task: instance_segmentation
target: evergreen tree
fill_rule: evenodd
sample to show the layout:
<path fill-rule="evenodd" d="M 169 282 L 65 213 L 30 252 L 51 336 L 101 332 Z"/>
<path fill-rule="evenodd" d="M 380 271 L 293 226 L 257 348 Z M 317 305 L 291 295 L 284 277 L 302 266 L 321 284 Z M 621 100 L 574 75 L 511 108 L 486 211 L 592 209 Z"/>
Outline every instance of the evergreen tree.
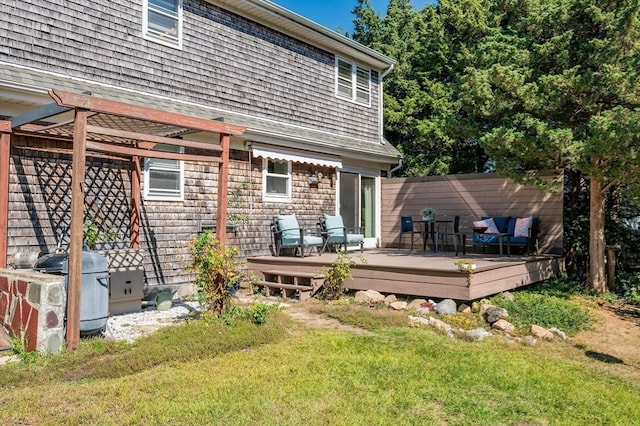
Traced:
<path fill-rule="evenodd" d="M 638 0 L 491 0 L 486 33 L 478 42 L 460 85 L 460 94 L 463 101 L 462 110 L 475 118 L 480 142 L 495 163 L 498 172 L 524 182 L 541 183 L 531 171 L 552 168 L 560 171 L 567 168 L 579 171 L 590 180 L 589 280 L 592 287 L 599 292 L 606 291 L 604 218 L 605 195 L 612 186 L 623 184 L 629 195 L 638 196 L 640 186 L 640 87 L 637 83 L 640 62 L 638 13 L 640 8 Z"/>
<path fill-rule="evenodd" d="M 462 73 L 470 57 L 468 44 L 474 44 L 485 25 L 482 21 L 478 22 L 478 14 L 469 11 L 487 10 L 480 0 L 443 0 L 436 6 L 428 5 L 421 11 L 416 11 L 408 0 L 390 0 L 386 15 L 383 19 L 372 9 L 368 0 L 359 0 L 354 10 L 354 39 L 394 58 L 397 62 L 395 69 L 384 80 L 384 103 L 385 137 L 404 154 L 404 175 L 411 176 L 438 175 L 467 172 L 484 171 L 487 159 L 474 134 L 473 118 L 459 113 L 460 105 L 456 97 L 457 76 Z"/>

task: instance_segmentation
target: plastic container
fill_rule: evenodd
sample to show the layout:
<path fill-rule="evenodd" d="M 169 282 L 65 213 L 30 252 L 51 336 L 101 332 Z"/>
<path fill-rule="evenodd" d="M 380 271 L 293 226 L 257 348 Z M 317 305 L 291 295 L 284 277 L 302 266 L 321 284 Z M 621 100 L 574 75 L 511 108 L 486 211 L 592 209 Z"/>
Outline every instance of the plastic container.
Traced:
<path fill-rule="evenodd" d="M 80 335 L 92 335 L 105 330 L 109 312 L 109 283 L 108 262 L 106 257 L 98 253 L 84 251 L 82 255 L 82 281 L 80 307 Z M 66 289 L 68 289 L 68 253 L 55 253 L 40 257 L 33 268 L 40 272 L 64 276 Z"/>

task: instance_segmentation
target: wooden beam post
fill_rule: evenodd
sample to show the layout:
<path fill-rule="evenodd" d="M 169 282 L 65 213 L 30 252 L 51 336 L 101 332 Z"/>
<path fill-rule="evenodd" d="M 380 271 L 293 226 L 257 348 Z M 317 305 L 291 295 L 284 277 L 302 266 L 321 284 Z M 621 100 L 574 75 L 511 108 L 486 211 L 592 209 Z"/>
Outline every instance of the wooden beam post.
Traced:
<path fill-rule="evenodd" d="M 141 196 L 140 192 L 141 184 L 141 175 L 140 158 L 137 156 L 133 156 L 132 159 L 131 188 L 131 222 L 130 220 L 131 228 L 130 234 L 131 244 L 131 248 L 138 249 L 140 245 L 140 223 L 141 201 Z"/>
<path fill-rule="evenodd" d="M 218 174 L 218 193 L 217 206 L 216 229 L 216 235 L 219 241 L 225 242 L 226 238 L 227 209 L 228 199 L 228 185 L 230 137 L 228 134 L 220 134 L 220 145 L 222 149 L 221 156 L 221 163 L 219 163 Z"/>
<path fill-rule="evenodd" d="M 10 157 L 10 141 L 11 123 L 8 121 L 0 121 L 0 268 L 6 268 L 7 264 L 8 213 L 9 181 Z"/>
<path fill-rule="evenodd" d="M 69 248 L 67 294 L 67 314 L 66 333 L 68 349 L 75 349 L 79 346 L 80 330 L 80 308 L 82 281 L 83 229 L 84 213 L 84 189 L 86 158 L 86 131 L 88 110 L 76 107 L 75 116 L 73 143 L 72 174 L 70 243 Z"/>

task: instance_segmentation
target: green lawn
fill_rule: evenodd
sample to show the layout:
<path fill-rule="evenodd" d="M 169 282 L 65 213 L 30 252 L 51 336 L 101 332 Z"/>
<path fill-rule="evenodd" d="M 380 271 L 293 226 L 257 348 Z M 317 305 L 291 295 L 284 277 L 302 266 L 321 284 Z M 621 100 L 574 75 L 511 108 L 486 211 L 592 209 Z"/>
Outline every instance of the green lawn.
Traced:
<path fill-rule="evenodd" d="M 547 343 L 528 348 L 500 339 L 474 343 L 446 338 L 429 329 L 398 326 L 397 315 L 387 324 L 376 322 L 374 335 L 366 336 L 332 330 L 309 329 L 293 322 L 283 313 L 275 312 L 262 327 L 238 320 L 232 327 L 214 322 L 196 321 L 162 330 L 132 345 L 112 344 L 99 340 L 83 341 L 78 351 L 40 359 L 34 363 L 0 367 L 0 424 L 71 424 L 302 425 L 533 425 L 546 424 L 633 425 L 640 419 L 640 375 L 624 365 L 606 364 L 583 355 L 585 351 L 565 343 Z"/>

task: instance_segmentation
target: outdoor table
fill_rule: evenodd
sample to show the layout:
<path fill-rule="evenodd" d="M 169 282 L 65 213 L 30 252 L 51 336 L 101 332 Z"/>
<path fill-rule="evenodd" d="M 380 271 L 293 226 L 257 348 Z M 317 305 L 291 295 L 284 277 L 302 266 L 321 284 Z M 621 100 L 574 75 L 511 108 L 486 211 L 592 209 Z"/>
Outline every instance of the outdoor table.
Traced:
<path fill-rule="evenodd" d="M 449 225 L 447 225 L 453 222 L 452 220 L 415 220 L 412 222 L 421 224 L 423 244 L 423 251 L 426 251 L 427 240 L 428 241 L 430 237 L 433 244 L 433 251 L 436 252 L 438 251 L 438 245 L 436 229 L 436 225 L 444 224 L 446 230 Z"/>

